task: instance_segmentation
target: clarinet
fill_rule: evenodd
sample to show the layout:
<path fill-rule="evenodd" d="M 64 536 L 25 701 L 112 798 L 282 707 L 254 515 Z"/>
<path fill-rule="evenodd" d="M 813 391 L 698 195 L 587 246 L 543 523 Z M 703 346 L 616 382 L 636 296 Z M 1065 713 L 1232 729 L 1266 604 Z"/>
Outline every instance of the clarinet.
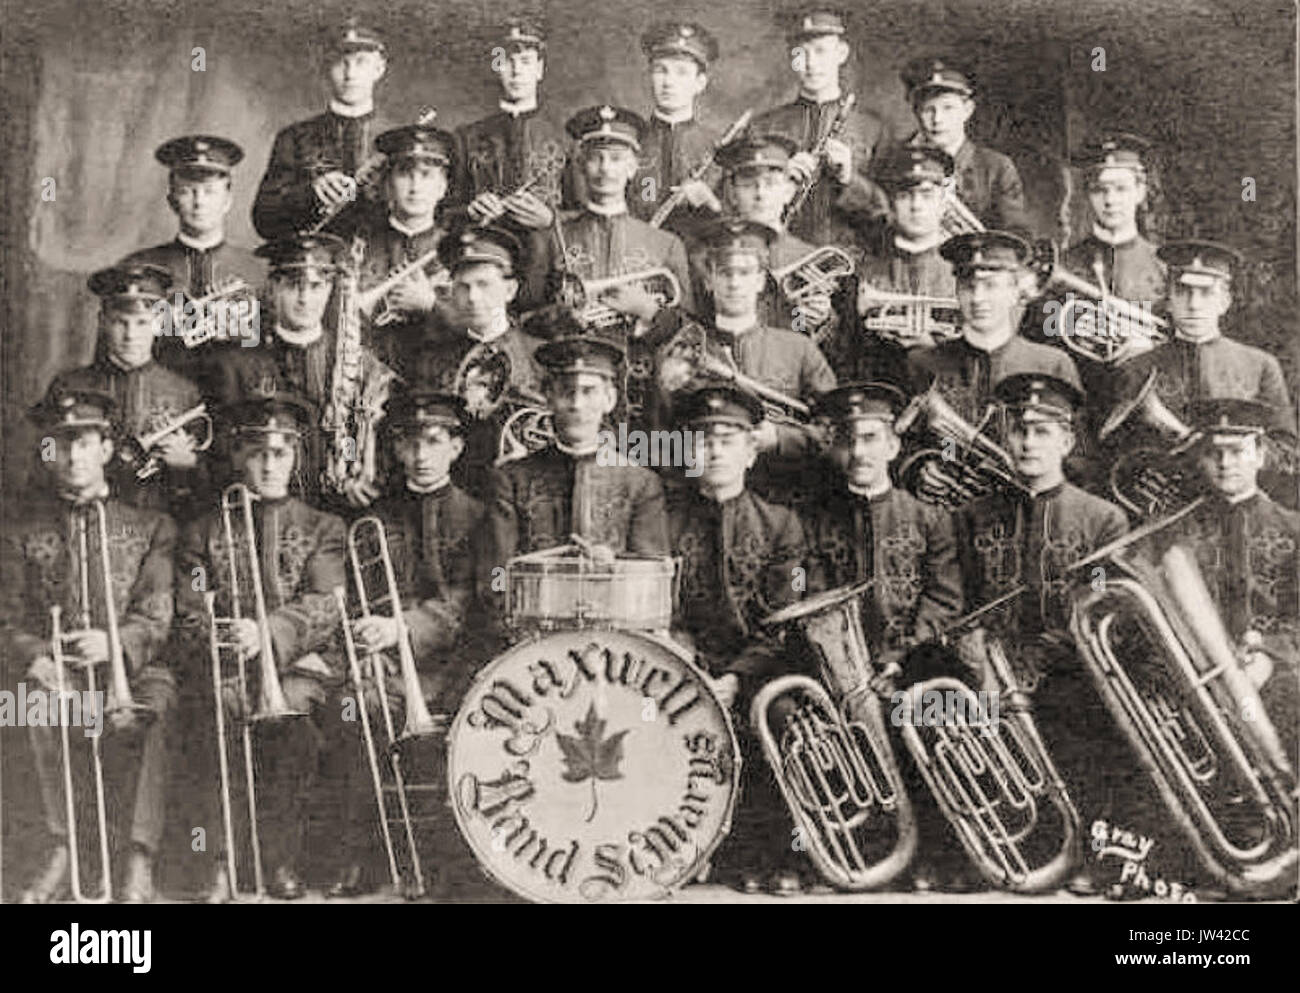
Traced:
<path fill-rule="evenodd" d="M 820 138 L 810 151 L 818 164 L 817 170 L 801 187 L 787 209 L 786 219 L 793 218 L 802 208 L 816 185 L 827 144 L 830 140 L 839 138 L 847 124 L 850 113 L 856 101 L 856 95 L 851 93 L 844 97 L 834 119 L 824 135 Z"/>
<path fill-rule="evenodd" d="M 687 176 L 686 180 L 663 201 L 652 216 L 649 222 L 652 227 L 659 228 L 682 202 L 685 197 L 685 186 L 689 183 L 701 180 L 712 166 L 718 150 L 732 141 L 747 127 L 752 116 L 752 110 L 746 110 L 713 146 L 707 157 Z"/>

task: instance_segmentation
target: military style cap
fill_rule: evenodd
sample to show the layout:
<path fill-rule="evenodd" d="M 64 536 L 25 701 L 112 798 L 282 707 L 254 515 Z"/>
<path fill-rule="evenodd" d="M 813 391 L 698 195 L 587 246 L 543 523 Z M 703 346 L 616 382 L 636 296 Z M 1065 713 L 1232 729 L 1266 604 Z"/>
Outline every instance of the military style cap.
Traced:
<path fill-rule="evenodd" d="M 497 42 L 508 50 L 516 50 L 526 48 L 536 49 L 540 52 L 545 50 L 545 34 L 540 22 L 524 17 L 515 17 L 506 19 Z"/>
<path fill-rule="evenodd" d="M 719 48 L 715 38 L 698 23 L 667 22 L 654 25 L 643 34 L 641 42 L 643 51 L 649 59 L 666 56 L 686 56 L 695 59 L 706 71 L 709 64 L 718 58 Z"/>
<path fill-rule="evenodd" d="M 1167 264 L 1170 276 L 1178 282 L 1186 285 L 1201 286 L 1213 285 L 1216 280 L 1231 280 L 1234 265 L 1240 265 L 1243 260 L 1241 254 L 1230 247 L 1204 240 L 1183 240 L 1165 243 L 1157 252 L 1158 258 Z"/>
<path fill-rule="evenodd" d="M 617 379 L 620 364 L 624 358 L 624 351 L 620 346 L 606 339 L 592 335 L 572 335 L 547 342 L 536 350 L 534 359 L 552 375 L 572 373 L 592 373 L 612 379 Z"/>
<path fill-rule="evenodd" d="M 152 264 L 132 263 L 105 268 L 94 273 L 88 278 L 87 285 L 91 291 L 105 300 L 136 300 L 150 304 L 165 297 L 172 284 L 170 271 Z"/>
<path fill-rule="evenodd" d="M 940 246 L 940 255 L 951 264 L 955 273 L 961 275 L 983 270 L 1012 270 L 1022 268 L 1032 255 L 1032 248 L 1024 239 L 1010 232 L 993 230 L 955 235 Z"/>
<path fill-rule="evenodd" d="M 941 184 L 954 174 L 954 159 L 946 152 L 935 147 L 900 145 L 886 150 L 873 164 L 872 171 L 877 182 L 888 190 L 901 190 L 928 183 Z"/>
<path fill-rule="evenodd" d="M 233 438 L 254 437 L 280 433 L 300 437 L 312 430 L 316 416 L 316 408 L 307 398 L 289 391 L 271 390 L 241 399 L 227 406 L 224 410 Z"/>
<path fill-rule="evenodd" d="M 629 110 L 608 105 L 586 108 L 572 116 L 565 126 L 570 136 L 581 143 L 594 142 L 611 142 L 628 145 L 639 152 L 647 125 L 640 116 Z"/>
<path fill-rule="evenodd" d="M 839 422 L 847 422 L 865 419 L 883 420 L 892 423 L 906 404 L 908 399 L 899 388 L 889 383 L 875 382 L 857 382 L 843 385 L 820 395 L 815 402 L 815 414 Z"/>
<path fill-rule="evenodd" d="M 1102 136 L 1097 140 L 1085 146 L 1075 154 L 1074 159 L 1090 173 L 1095 173 L 1107 168 L 1126 168 L 1140 174 L 1145 174 L 1144 157 L 1151 147 L 1151 142 L 1142 136 L 1125 132 L 1114 132 Z"/>
<path fill-rule="evenodd" d="M 245 157 L 242 148 L 234 142 L 222 138 L 205 135 L 193 135 L 174 139 L 161 144 L 155 152 L 155 158 L 173 173 L 202 175 L 230 175 L 232 169 Z"/>
<path fill-rule="evenodd" d="M 1084 395 L 1080 384 L 1056 376 L 1034 372 L 1013 374 L 1004 378 L 995 386 L 994 395 L 1007 409 L 1022 412 L 1034 412 L 1055 420 L 1071 421 L 1074 413 L 1084 402 Z"/>
<path fill-rule="evenodd" d="M 729 385 L 715 385 L 678 395 L 673 402 L 676 422 L 685 427 L 701 427 L 719 425 L 728 425 L 740 429 L 749 429 L 757 426 L 763 419 L 765 414 L 762 402 L 752 395 Z"/>
<path fill-rule="evenodd" d="M 701 242 L 705 247 L 710 258 L 715 260 L 735 255 L 752 255 L 764 262 L 768 261 L 769 246 L 775 235 L 773 229 L 758 222 L 733 219 L 717 219 L 708 224 L 701 234 Z"/>
<path fill-rule="evenodd" d="M 1206 434 L 1229 434 L 1254 435 L 1277 430 L 1287 430 L 1286 419 L 1276 408 L 1260 402 L 1233 398 L 1207 398 L 1193 403 L 1189 410 L 1189 416 L 1194 426 Z"/>
<path fill-rule="evenodd" d="M 443 427 L 457 433 L 463 433 L 468 424 L 468 417 L 463 400 L 455 394 L 429 390 L 402 391 L 390 398 L 385 407 L 386 414 L 385 421 L 391 431 L 401 434 L 419 431 L 429 427 Z"/>
<path fill-rule="evenodd" d="M 317 268 L 331 271 L 336 268 L 344 246 L 343 241 L 335 235 L 323 234 L 296 235 L 268 242 L 256 249 L 254 254 L 268 261 L 272 273 L 296 269 Z"/>
<path fill-rule="evenodd" d="M 512 232 L 499 226 L 487 225 L 483 226 L 469 226 L 458 232 L 449 233 L 439 243 L 439 258 L 450 271 L 464 265 L 479 263 L 490 263 L 500 266 L 507 275 L 513 274 L 522 256 L 522 245 L 518 237 Z"/>
<path fill-rule="evenodd" d="M 456 140 L 451 133 L 431 126 L 432 113 L 427 121 L 384 131 L 375 140 L 376 149 L 386 155 L 391 163 L 411 159 L 433 162 L 448 168 L 452 165 Z"/>
<path fill-rule="evenodd" d="M 827 6 L 815 5 L 806 7 L 796 12 L 789 20 L 787 27 L 787 37 L 792 42 L 825 35 L 843 36 L 847 33 L 846 16 L 842 10 Z"/>
<path fill-rule="evenodd" d="M 50 390 L 43 399 L 29 410 L 28 416 L 42 431 L 54 434 L 73 434 L 84 429 L 96 428 L 106 433 L 113 431 L 118 413 L 116 402 L 108 392 L 90 389 L 59 388 Z"/>
<path fill-rule="evenodd" d="M 351 16 L 343 24 L 341 28 L 331 35 L 328 48 L 331 54 L 336 55 L 356 51 L 374 51 L 382 54 L 386 53 L 385 45 L 379 35 L 373 30 L 360 24 L 357 18 Z"/>
<path fill-rule="evenodd" d="M 735 139 L 716 151 L 715 160 L 728 176 L 746 170 L 776 169 L 784 171 L 788 166 L 790 158 L 798 152 L 798 145 L 786 136 L 777 134 L 758 134 L 747 133 Z"/>
<path fill-rule="evenodd" d="M 900 75 L 908 91 L 909 100 L 914 100 L 918 97 L 933 92 L 954 92 L 968 97 L 974 95 L 974 86 L 970 74 L 950 60 L 939 57 L 926 57 L 909 62 Z"/>

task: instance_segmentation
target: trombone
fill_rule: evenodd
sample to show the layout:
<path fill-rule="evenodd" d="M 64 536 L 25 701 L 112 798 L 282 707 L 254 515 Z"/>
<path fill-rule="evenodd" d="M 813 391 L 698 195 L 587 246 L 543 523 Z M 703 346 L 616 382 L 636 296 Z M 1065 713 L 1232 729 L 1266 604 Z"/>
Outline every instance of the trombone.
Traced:
<path fill-rule="evenodd" d="M 405 723 L 400 735 L 396 732 L 390 711 L 383 654 L 375 651 L 367 654 L 388 741 L 387 749 L 411 864 L 412 883 L 408 896 L 422 897 L 426 890 L 410 806 L 409 791 L 435 788 L 408 786 L 402 769 L 401 754 L 402 745 L 445 732 L 447 722 L 431 715 L 426 707 L 399 595 L 398 585 L 382 521 L 372 515 L 352 522 L 347 537 L 349 559 L 362 617 L 374 616 L 377 608 L 386 607 L 397 626 L 397 651 L 405 705 Z M 400 891 L 403 883 L 389 824 L 388 806 L 381 777 L 376 745 L 367 710 L 362 673 L 343 588 L 336 588 L 335 595 L 339 606 L 349 667 L 357 692 L 363 738 L 375 793 L 384 845 L 394 888 Z M 359 548 L 364 545 L 375 550 L 373 554 L 363 559 Z"/>
<path fill-rule="evenodd" d="M 276 667 L 268 613 L 262 582 L 250 490 L 242 483 L 233 483 L 221 493 L 220 511 L 228 558 L 228 588 L 231 613 L 229 617 L 217 616 L 215 593 L 209 591 L 205 596 L 209 627 L 215 714 L 218 743 L 222 810 L 229 884 L 232 897 L 240 897 L 236 867 L 231 782 L 226 745 L 226 715 L 223 699 L 222 650 L 233 651 L 236 659 L 236 686 L 239 701 L 248 812 L 256 899 L 266 895 L 258 825 L 252 735 L 254 723 L 308 716 L 291 709 L 283 693 Z M 233 514 L 240 513 L 259 638 L 259 682 L 258 711 L 251 715 L 246 661 L 231 633 L 234 623 L 243 619 L 240 600 L 239 557 Z"/>

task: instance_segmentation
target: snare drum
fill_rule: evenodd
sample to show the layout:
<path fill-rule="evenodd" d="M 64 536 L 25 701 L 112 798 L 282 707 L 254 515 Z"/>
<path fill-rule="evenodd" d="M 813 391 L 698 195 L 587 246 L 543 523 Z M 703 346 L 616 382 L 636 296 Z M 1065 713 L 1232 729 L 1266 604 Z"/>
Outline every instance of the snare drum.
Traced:
<path fill-rule="evenodd" d="M 481 866 L 497 883 L 537 902 L 622 902 L 662 897 L 696 877 L 728 830 L 738 789 L 739 753 L 729 716 L 685 651 L 664 637 L 630 631 L 570 630 L 526 641 L 497 657 L 478 676 L 453 723 L 448 742 L 448 781 L 456 822 Z"/>
<path fill-rule="evenodd" d="M 599 563 L 573 546 L 564 546 L 513 558 L 506 567 L 507 621 L 513 628 L 541 631 L 571 628 L 598 627 L 637 630 L 668 630 L 671 624 L 676 560 L 670 557 L 620 556 L 611 563 Z"/>

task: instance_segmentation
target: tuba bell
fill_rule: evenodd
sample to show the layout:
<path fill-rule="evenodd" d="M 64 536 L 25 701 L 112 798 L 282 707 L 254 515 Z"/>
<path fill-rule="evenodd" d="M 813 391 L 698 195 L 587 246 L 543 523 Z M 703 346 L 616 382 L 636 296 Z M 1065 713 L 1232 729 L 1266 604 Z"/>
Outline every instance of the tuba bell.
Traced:
<path fill-rule="evenodd" d="M 782 794 L 807 843 L 809 857 L 825 880 L 845 890 L 867 890 L 885 886 L 908 868 L 917 846 L 917 831 L 910 801 L 904 789 L 877 696 L 868 683 L 873 672 L 860 617 L 860 596 L 870 583 L 830 591 L 772 614 L 761 622 L 764 627 L 781 628 L 803 640 L 817 659 L 823 683 L 804 675 L 784 675 L 763 686 L 751 704 L 751 721 Z"/>
<path fill-rule="evenodd" d="M 1081 590 L 1072 607 L 1071 630 L 1083 660 L 1109 712 L 1134 749 L 1164 804 L 1208 875 L 1236 896 L 1277 897 L 1297 884 L 1297 781 L 1295 771 L 1249 677 L 1245 673 L 1192 552 L 1175 542 L 1157 560 L 1114 552 L 1108 558 L 1108 578 L 1102 591 Z"/>

